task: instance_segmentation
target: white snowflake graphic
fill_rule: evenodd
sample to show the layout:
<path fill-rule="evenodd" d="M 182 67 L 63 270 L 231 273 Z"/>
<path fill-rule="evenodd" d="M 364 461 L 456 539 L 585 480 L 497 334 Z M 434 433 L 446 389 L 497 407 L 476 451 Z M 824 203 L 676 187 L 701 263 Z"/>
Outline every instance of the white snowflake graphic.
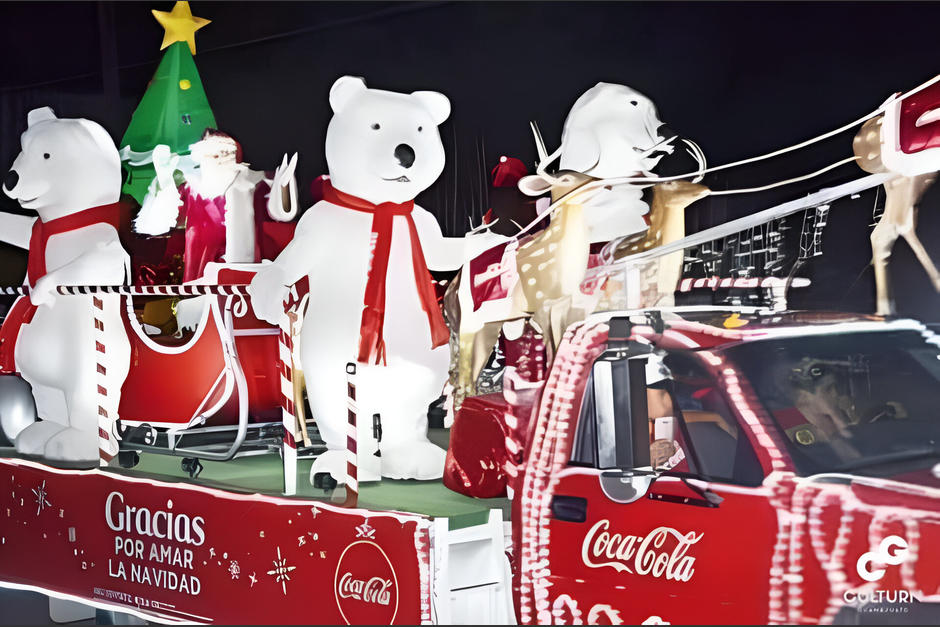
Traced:
<path fill-rule="evenodd" d="M 311 508 L 312 514 L 315 519 L 320 512 L 320 511 L 316 506 L 314 506 Z"/>
<path fill-rule="evenodd" d="M 286 558 L 282 558 L 281 554 L 280 547 L 277 547 L 277 559 L 273 561 L 274 568 L 266 573 L 273 576 L 274 576 L 277 583 L 281 583 L 283 592 L 286 596 L 286 582 L 290 580 L 289 573 L 295 570 L 296 566 L 288 566 L 286 562 Z"/>
<path fill-rule="evenodd" d="M 249 577 L 250 581 L 251 581 L 250 588 L 253 588 L 253 586 L 257 581 L 256 574 L 257 573 L 253 572 L 252 573 Z"/>
<path fill-rule="evenodd" d="M 369 525 L 368 519 L 360 525 L 356 527 L 357 538 L 363 538 L 374 539 L 375 535 L 375 529 Z"/>
<path fill-rule="evenodd" d="M 37 508 L 36 515 L 38 516 L 45 507 L 51 507 L 51 503 L 47 499 L 48 495 L 45 488 L 46 482 L 44 480 L 39 488 L 31 489 L 36 498 Z"/>
<path fill-rule="evenodd" d="M 236 560 L 232 560 L 229 565 L 228 570 L 233 580 L 238 579 L 240 574 L 240 566 Z"/>
<path fill-rule="evenodd" d="M 304 536 L 298 536 L 298 547 L 304 546 L 306 540 Z"/>

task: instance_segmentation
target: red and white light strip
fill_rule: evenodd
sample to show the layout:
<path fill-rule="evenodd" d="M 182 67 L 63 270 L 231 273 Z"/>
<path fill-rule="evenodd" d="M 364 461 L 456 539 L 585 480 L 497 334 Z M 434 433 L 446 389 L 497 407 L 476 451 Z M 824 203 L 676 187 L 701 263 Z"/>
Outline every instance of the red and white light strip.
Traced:
<path fill-rule="evenodd" d="M 415 547 L 418 559 L 420 594 L 420 615 L 421 624 L 432 624 L 431 607 L 431 583 L 430 578 L 431 548 L 431 522 L 422 520 L 417 523 L 415 531 Z"/>
<path fill-rule="evenodd" d="M 788 279 L 779 277 L 766 277 L 762 278 L 754 277 L 739 277 L 735 278 L 729 277 L 720 278 L 716 276 L 701 278 L 685 278 L 680 281 L 678 291 L 683 293 L 698 289 L 706 288 L 714 290 L 718 289 L 741 288 L 751 289 L 760 288 L 779 289 L 787 286 Z M 810 279 L 802 277 L 793 277 L 790 287 L 805 287 L 810 285 Z"/>
<path fill-rule="evenodd" d="M 568 432 L 576 423 L 576 389 L 589 364 L 601 350 L 601 343 L 606 341 L 608 329 L 606 324 L 579 323 L 568 328 L 555 359 L 539 407 L 526 472 L 521 489 L 520 590 L 520 617 L 523 624 L 553 622 L 549 597 L 551 570 L 549 560 L 549 525 L 551 518 L 550 506 L 555 480 L 554 476 L 566 463 Z"/>

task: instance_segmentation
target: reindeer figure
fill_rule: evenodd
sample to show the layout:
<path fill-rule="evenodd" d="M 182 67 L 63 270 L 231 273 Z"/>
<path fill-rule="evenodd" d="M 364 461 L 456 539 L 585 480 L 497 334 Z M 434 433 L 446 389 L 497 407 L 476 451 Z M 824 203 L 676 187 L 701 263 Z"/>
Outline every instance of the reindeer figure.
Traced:
<path fill-rule="evenodd" d="M 709 188 L 696 182 L 678 180 L 656 184 L 653 189 L 653 196 L 649 218 L 649 229 L 641 237 L 628 239 L 615 247 L 614 258 L 619 259 L 642 252 L 682 239 L 686 235 L 685 222 L 685 208 L 712 192 Z M 680 250 L 655 259 L 644 265 L 642 275 L 642 301 L 644 306 L 671 306 L 675 305 L 674 292 L 681 278 L 685 252 Z"/>
<path fill-rule="evenodd" d="M 552 205 L 548 227 L 527 239 L 521 239 L 511 263 L 502 270 L 514 284 L 508 296 L 474 306 L 471 294 L 474 278 L 465 265 L 455 292 L 460 307 L 454 307 L 451 293 L 451 317 L 459 328 L 454 344 L 458 351 L 452 378 L 457 406 L 465 393 L 473 394 L 473 381 L 491 349 L 503 321 L 531 317 L 544 334 L 549 351 L 559 341 L 566 326 L 594 311 L 599 295 L 586 295 L 580 290 L 586 274 L 592 243 L 612 242 L 611 251 L 623 242 L 623 255 L 666 243 L 685 236 L 684 208 L 710 191 L 695 183 L 678 181 L 656 185 L 649 228 L 644 218 L 651 208 L 643 199 L 642 187 L 629 178 L 649 176 L 663 153 L 672 153 L 674 138 L 659 135 L 661 123 L 651 100 L 627 86 L 599 82 L 576 100 L 566 120 L 560 148 L 549 155 L 538 129 L 533 125 L 539 160 L 538 174 L 522 178 L 518 188 L 531 196 L 551 195 Z M 653 282 L 670 295 L 678 282 L 682 260 L 681 253 L 653 264 L 664 268 L 664 277 Z M 689 142 L 693 156 L 704 166 L 704 157 L 695 145 Z M 550 174 L 545 169 L 560 157 L 559 171 Z"/>
<path fill-rule="evenodd" d="M 452 335 L 452 351 L 457 354 L 452 367 L 451 381 L 455 390 L 455 397 L 458 407 L 465 395 L 474 395 L 476 377 L 492 350 L 504 321 L 537 315 L 546 310 L 547 303 L 559 301 L 576 294 L 587 267 L 590 245 L 583 201 L 573 197 L 577 189 L 597 179 L 577 172 L 558 172 L 553 177 L 529 176 L 520 181 L 519 186 L 527 194 L 538 196 L 550 191 L 552 199 L 558 205 L 550 217 L 548 226 L 520 244 L 513 254 L 513 267 L 504 270 L 514 274 L 512 287 L 507 297 L 483 303 L 480 308 L 475 310 L 471 293 L 472 278 L 468 265 L 463 268 L 456 287 L 445 300 L 449 322 L 457 326 L 458 332 Z M 545 151 L 539 146 L 540 157 Z M 538 320 L 541 326 L 546 321 Z"/>
<path fill-rule="evenodd" d="M 916 233 L 916 220 L 919 201 L 928 187 L 934 182 L 937 174 L 935 170 L 911 175 L 902 174 L 885 182 L 886 199 L 884 213 L 870 236 L 873 255 L 876 289 L 876 310 L 878 314 L 889 315 L 895 313 L 888 270 L 888 265 L 893 247 L 899 236 L 904 238 L 927 273 L 935 288 L 940 292 L 940 274 Z M 885 164 L 883 149 L 886 137 L 890 140 L 891 130 L 885 126 L 885 116 L 881 115 L 866 122 L 853 140 L 853 149 L 861 169 L 871 173 L 897 171 Z"/>
<path fill-rule="evenodd" d="M 538 195 L 550 190 L 552 202 L 558 206 L 551 216 L 548 226 L 528 241 L 520 245 L 516 257 L 519 280 L 516 286 L 515 308 L 519 314 L 532 314 L 539 311 L 546 302 L 575 294 L 584 277 L 588 262 L 590 246 L 588 225 L 586 220 L 585 207 L 586 198 L 578 198 L 575 192 L 584 185 L 598 179 L 575 171 L 566 171 L 557 173 L 550 182 L 540 177 L 526 177 L 519 185 L 527 194 Z"/>

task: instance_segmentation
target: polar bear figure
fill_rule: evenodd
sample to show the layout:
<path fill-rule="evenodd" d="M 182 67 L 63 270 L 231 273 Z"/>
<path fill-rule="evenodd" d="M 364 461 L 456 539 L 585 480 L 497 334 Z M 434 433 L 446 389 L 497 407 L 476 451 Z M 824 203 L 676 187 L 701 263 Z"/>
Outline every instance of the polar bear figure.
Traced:
<path fill-rule="evenodd" d="M 360 461 L 373 455 L 363 449 L 363 434 L 371 429 L 373 413 L 381 416 L 383 431 L 379 447 L 382 477 L 432 479 L 442 476 L 445 452 L 427 439 L 427 406 L 442 394 L 449 362 L 448 334 L 434 296 L 428 269 L 451 270 L 504 238 L 488 233 L 445 239 L 433 214 L 412 203 L 416 195 L 431 185 L 442 173 L 446 157 L 437 127 L 450 115 L 450 103 L 445 95 L 425 90 L 406 94 L 367 88 L 362 78 L 345 76 L 335 82 L 328 97 L 333 113 L 327 132 L 325 150 L 330 178 L 323 198 L 301 216 L 294 238 L 276 260 L 256 275 L 249 289 L 256 316 L 274 323 L 281 318 L 288 287 L 306 275 L 309 279 L 310 298 L 301 329 L 300 353 L 311 409 L 329 450 L 315 461 L 310 474 L 328 473 L 341 482 L 345 479 L 347 422 L 347 363 L 358 361 L 357 405 L 359 410 Z"/>
<path fill-rule="evenodd" d="M 15 446 L 19 453 L 69 461 L 99 460 L 99 410 L 115 418 L 122 384 L 129 367 L 130 349 L 121 319 L 120 302 L 116 295 L 100 295 L 103 310 L 94 310 L 91 296 L 58 295 L 56 290 L 59 285 L 118 285 L 125 282 L 129 258 L 119 239 L 121 174 L 120 158 L 111 138 L 99 124 L 83 119 L 60 119 L 47 107 L 29 112 L 27 129 L 21 136 L 21 151 L 3 179 L 4 192 L 39 217 L 0 213 L 0 239 L 29 251 L 27 284 L 31 292 L 14 305 L 3 324 L 4 371 L 17 371 L 31 386 L 39 419 L 15 434 Z M 117 451 L 113 429 L 101 445 L 112 457 Z M 103 339 L 104 355 L 96 347 L 96 339 Z M 103 324 L 103 336 L 96 328 L 96 320 Z"/>

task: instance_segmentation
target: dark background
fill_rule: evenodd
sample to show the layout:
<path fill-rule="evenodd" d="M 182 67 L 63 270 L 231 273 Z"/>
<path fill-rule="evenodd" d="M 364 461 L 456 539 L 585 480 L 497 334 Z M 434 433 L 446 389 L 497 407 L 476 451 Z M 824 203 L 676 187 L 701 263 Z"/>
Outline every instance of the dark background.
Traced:
<path fill-rule="evenodd" d="M 197 33 L 196 62 L 219 126 L 242 142 L 248 162 L 271 169 L 285 152 L 300 151 L 299 179 L 305 195 L 311 178 L 326 171 L 322 148 L 329 115 L 327 95 L 332 82 L 343 73 L 364 76 L 370 86 L 395 90 L 437 89 L 450 96 L 454 113 L 441 129 L 449 160 L 442 179 L 418 200 L 438 215 L 446 234 L 460 234 L 486 210 L 485 174 L 503 153 L 532 163 L 536 156 L 527 121 L 537 120 L 551 149 L 558 145 L 563 120 L 574 99 L 599 80 L 628 84 L 654 99 L 667 126 L 699 142 L 712 165 L 760 154 L 818 135 L 870 112 L 893 92 L 908 90 L 940 72 L 937 38 L 940 5 L 929 3 L 681 3 L 472 3 L 468 2 L 352 3 L 192 2 L 193 14 L 213 21 Z M 108 2 L 0 4 L 0 169 L 14 160 L 28 109 L 49 104 L 63 117 L 85 117 L 99 121 L 119 140 L 159 60 L 163 32 L 149 9 L 170 10 L 173 2 L 115 3 Z M 790 299 L 795 306 L 870 311 L 874 310 L 869 238 L 874 193 L 834 204 L 824 239 L 824 253 L 806 268 L 815 283 Z M 807 173 L 851 155 L 851 130 L 793 155 L 711 176 L 705 181 L 714 189 L 749 187 Z M 703 228 L 864 174 L 851 163 L 814 180 L 765 193 L 707 199 L 688 210 L 689 231 Z M 898 242 L 892 268 L 899 312 L 931 322 L 940 321 L 940 301 L 905 243 Z M 918 233 L 929 251 L 940 260 L 940 187 L 925 195 Z M 0 284 L 17 284 L 23 273 L 23 254 L 0 249 Z M 687 171 L 688 162 L 665 160 L 661 172 Z M 3 196 L 0 209 L 17 209 Z"/>

